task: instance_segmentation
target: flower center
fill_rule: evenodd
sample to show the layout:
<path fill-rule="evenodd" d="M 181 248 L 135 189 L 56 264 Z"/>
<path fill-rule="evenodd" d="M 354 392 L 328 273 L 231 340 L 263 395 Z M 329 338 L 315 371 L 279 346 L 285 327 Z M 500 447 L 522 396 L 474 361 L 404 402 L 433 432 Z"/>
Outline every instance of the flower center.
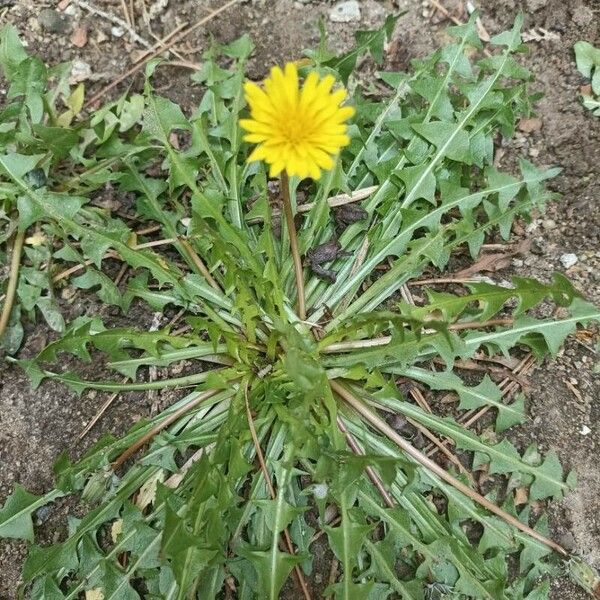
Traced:
<path fill-rule="evenodd" d="M 306 123 L 294 117 L 289 116 L 287 119 L 280 121 L 280 131 L 282 136 L 287 142 L 293 146 L 296 146 L 305 142 L 310 132 Z"/>

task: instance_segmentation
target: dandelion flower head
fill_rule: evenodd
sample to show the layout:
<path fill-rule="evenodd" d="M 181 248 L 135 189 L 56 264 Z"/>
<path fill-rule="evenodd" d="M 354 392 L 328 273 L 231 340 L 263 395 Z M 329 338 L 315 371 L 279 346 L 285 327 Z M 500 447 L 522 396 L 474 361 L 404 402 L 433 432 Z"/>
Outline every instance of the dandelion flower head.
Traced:
<path fill-rule="evenodd" d="M 344 146 L 349 144 L 346 121 L 355 113 L 351 106 L 341 106 L 348 94 L 344 88 L 332 90 L 336 79 L 330 75 L 321 78 L 315 71 L 310 72 L 300 89 L 297 69 L 295 63 L 287 63 L 283 70 L 277 66 L 273 67 L 269 76 L 264 83 L 264 89 L 252 81 L 244 85 L 245 96 L 250 108 L 252 118 L 239 120 L 241 127 L 247 131 L 244 140 L 257 145 L 248 158 L 249 162 L 263 160 L 270 165 L 270 176 L 274 177 L 284 171 L 290 176 L 319 179 L 322 170 L 331 170 L 334 165 L 334 158 Z"/>

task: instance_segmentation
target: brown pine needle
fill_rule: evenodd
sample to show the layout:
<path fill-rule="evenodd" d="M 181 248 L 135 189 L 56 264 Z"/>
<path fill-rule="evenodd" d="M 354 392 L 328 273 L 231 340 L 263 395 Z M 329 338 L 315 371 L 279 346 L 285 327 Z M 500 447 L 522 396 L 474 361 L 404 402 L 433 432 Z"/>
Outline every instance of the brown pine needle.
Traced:
<path fill-rule="evenodd" d="M 396 444 L 404 452 L 426 469 L 468 497 L 475 502 L 502 519 L 509 524 L 564 556 L 569 556 L 568 552 L 557 543 L 541 534 L 523 523 L 454 477 L 420 451 L 415 448 L 395 431 L 382 419 L 351 393 L 336 380 L 331 380 L 329 383 L 333 391 L 349 405 L 372 426 Z"/>
<path fill-rule="evenodd" d="M 472 409 L 463 414 L 457 421 L 465 427 L 470 427 L 494 407 L 491 404 L 478 409 Z M 526 355 L 514 369 L 514 374 L 524 375 L 531 369 L 535 363 L 535 359 L 530 352 Z M 507 396 L 519 387 L 519 384 L 510 377 L 506 377 L 499 385 L 503 393 L 503 397 Z M 440 450 L 431 444 L 424 450 L 427 456 L 432 457 Z M 446 448 L 449 444 L 453 444 L 452 440 L 448 439 L 441 442 Z"/>
<path fill-rule="evenodd" d="M 10 270 L 5 298 L 0 319 L 0 338 L 3 335 L 9 323 L 15 298 L 20 268 L 21 256 L 25 235 L 25 231 L 18 231 L 15 236 L 12 251 Z"/>
<path fill-rule="evenodd" d="M 116 393 L 111 394 L 95 415 L 76 438 L 76 444 L 80 441 L 85 437 L 98 421 L 115 400 L 119 394 L 119 392 L 114 392 Z"/>
<path fill-rule="evenodd" d="M 245 402 L 247 417 L 249 428 L 261 470 L 270 495 L 272 499 L 276 498 L 277 494 L 269 474 L 254 423 L 248 397 L 248 385 L 246 384 L 244 391 Z M 294 570 L 295 576 L 304 596 L 306 600 L 311 600 L 311 596 L 301 569 L 299 565 L 295 565 Z M 293 555 L 297 554 L 295 550 L 287 528 L 286 527 L 282 533 L 285 541 L 285 545 L 289 554 Z"/>
<path fill-rule="evenodd" d="M 230 0 L 222 6 L 212 11 L 206 16 L 197 21 L 194 25 L 176 35 L 167 43 L 156 48 L 145 56 L 137 63 L 124 73 L 116 78 L 109 84 L 102 89 L 86 102 L 85 107 L 89 107 L 95 104 L 99 100 L 108 92 L 124 81 L 144 68 L 145 64 L 150 60 L 171 48 L 191 33 L 205 24 L 238 2 L 240 0 Z"/>
<path fill-rule="evenodd" d="M 222 291 L 219 285 L 213 277 L 207 267 L 188 241 L 180 237 L 179 242 L 184 248 L 187 253 L 198 269 L 202 274 L 205 278 L 209 285 L 219 292 L 223 292 Z"/>
<path fill-rule="evenodd" d="M 304 285 L 304 276 L 301 257 L 299 250 L 295 224 L 289 193 L 289 180 L 287 174 L 283 171 L 281 177 L 281 186 L 284 211 L 290 244 L 291 254 L 295 273 L 297 292 L 297 313 L 301 321 L 306 320 L 306 311 Z"/>
<path fill-rule="evenodd" d="M 158 423 L 119 456 L 112 464 L 113 471 L 115 471 L 143 446 L 164 429 L 204 401 L 218 394 L 220 390 L 209 390 L 200 393 L 192 400 L 185 404 Z"/>
<path fill-rule="evenodd" d="M 409 286 L 435 285 L 438 284 L 458 284 L 473 283 L 478 281 L 472 278 L 433 278 L 431 279 L 427 279 L 411 281 L 406 284 Z"/>
<path fill-rule="evenodd" d="M 410 390 L 411 395 L 416 402 L 423 410 L 432 414 L 432 410 L 424 396 L 418 387 L 412 386 Z"/>
<path fill-rule="evenodd" d="M 391 508 L 395 505 L 394 501 L 385 488 L 380 477 L 371 466 L 367 466 L 365 470 L 368 476 L 382 497 L 387 506 Z M 364 456 L 364 453 L 352 435 L 347 429 L 343 421 L 339 415 L 337 418 L 337 423 L 339 428 L 345 435 L 347 444 L 356 455 Z"/>
<path fill-rule="evenodd" d="M 417 429 L 437 447 L 451 463 L 455 465 L 459 472 L 463 474 L 468 478 L 470 482 L 474 484 L 473 478 L 470 472 L 464 467 L 460 461 L 447 447 L 445 443 L 436 436 L 427 428 L 413 419 L 407 417 L 407 421 Z"/>
<path fill-rule="evenodd" d="M 121 6 L 124 18 L 130 28 L 132 24 L 127 5 L 125 0 L 121 0 Z"/>

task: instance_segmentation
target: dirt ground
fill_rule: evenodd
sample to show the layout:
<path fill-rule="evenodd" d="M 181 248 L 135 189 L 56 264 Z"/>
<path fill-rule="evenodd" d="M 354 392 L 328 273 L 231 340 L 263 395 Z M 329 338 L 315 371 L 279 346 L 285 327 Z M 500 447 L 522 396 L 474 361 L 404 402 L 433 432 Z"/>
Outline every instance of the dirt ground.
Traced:
<path fill-rule="evenodd" d="M 571 46 L 580 39 L 600 44 L 600 3 L 596 0 L 477 0 L 485 28 L 493 34 L 509 26 L 518 10 L 525 12 L 525 30 L 530 40 L 530 52 L 522 61 L 536 74 L 536 89 L 546 94 L 539 104 L 540 129 L 521 134 L 504 148 L 503 166 L 511 165 L 516 155 L 527 156 L 538 164 L 563 166 L 563 172 L 550 185 L 564 196 L 521 234 L 532 241 L 531 252 L 494 276 L 500 281 L 514 274 L 549 279 L 554 271 L 566 271 L 560 259 L 566 253 L 576 253 L 578 260 L 566 273 L 590 299 L 600 304 L 600 121 L 582 108 L 577 93 L 584 83 L 576 70 Z M 592 373 L 600 358 L 589 344 L 572 339 L 557 359 L 544 361 L 529 378 L 529 422 L 510 434 L 522 447 L 535 439 L 543 450 L 555 449 L 565 465 L 576 470 L 580 486 L 564 500 L 551 506 L 551 533 L 561 544 L 600 566 L 600 464 L 595 454 L 600 450 L 600 376 Z M 355 31 L 380 25 L 390 11 L 404 10 L 386 59 L 391 67 L 406 69 L 410 59 L 422 56 L 445 40 L 443 29 L 450 21 L 426 1 L 410 0 L 388 1 L 360 0 L 361 20 L 335 24 L 328 18 L 333 3 L 313 0 L 253 0 L 234 5 L 178 45 L 182 60 L 198 62 L 211 37 L 227 43 L 247 31 L 258 48 L 249 66 L 250 76 L 261 76 L 271 64 L 300 56 L 301 50 L 318 42 L 318 20 L 324 17 L 333 47 L 348 47 Z M 52 462 L 65 449 L 76 455 L 105 431 L 121 432 L 158 402 L 168 402 L 171 398 L 132 394 L 121 396 L 81 444 L 74 447 L 75 438 L 107 398 L 101 393 L 85 393 L 80 399 L 62 387 L 48 382 L 33 392 L 22 372 L 0 365 L 0 504 L 17 481 L 38 494 L 52 485 Z M 0 21 L 16 24 L 32 52 L 41 55 L 48 64 L 75 59 L 89 76 L 85 84 L 89 95 L 124 71 L 142 48 L 119 33 L 105 17 L 83 10 L 75 0 L 59 14 L 45 11 L 69 4 L 64 1 L 0 0 Z M 136 31 L 148 40 L 165 35 L 185 21 L 192 23 L 225 2 L 202 0 L 136 1 Z M 199 90 L 190 83 L 189 70 L 167 65 L 160 68 L 156 86 L 159 92 L 170 96 L 189 110 L 199 99 Z M 0 541 L 0 600 L 14 598 L 25 548 L 23 544 Z M 588 597 L 565 577 L 553 582 L 553 600 L 574 600 Z M 40 349 L 50 334 L 41 326 L 28 326 L 23 357 Z M 69 309 L 78 314 L 92 314 L 99 308 L 81 296 Z M 97 0 L 93 5 L 122 17 L 120 0 Z M 43 541 L 51 542 L 57 531 L 51 526 L 60 515 L 40 527 Z M 451 14 L 462 18 L 462 1 L 440 0 Z M 146 28 L 141 9 L 143 3 L 149 11 L 164 6 Z M 87 30 L 87 42 L 80 49 L 73 41 L 81 41 L 81 27 Z M 112 93 L 140 85 L 140 76 Z M 328 576 L 322 564 L 315 572 Z M 322 582 L 314 580 L 315 589 L 322 589 Z"/>

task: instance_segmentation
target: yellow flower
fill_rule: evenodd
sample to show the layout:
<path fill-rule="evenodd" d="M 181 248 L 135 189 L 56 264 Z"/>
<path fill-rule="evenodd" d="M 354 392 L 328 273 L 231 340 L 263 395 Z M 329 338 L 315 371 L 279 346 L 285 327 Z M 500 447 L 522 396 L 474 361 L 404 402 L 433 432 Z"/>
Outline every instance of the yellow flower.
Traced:
<path fill-rule="evenodd" d="M 275 177 L 284 170 L 290 176 L 309 177 L 319 180 L 321 169 L 330 170 L 334 164 L 333 157 L 338 154 L 341 148 L 349 144 L 346 121 L 354 114 L 354 108 L 341 105 L 347 95 L 345 88 L 331 91 L 336 79 L 330 74 L 320 79 L 316 72 L 310 72 L 300 90 L 297 69 L 294 63 L 287 63 L 283 71 L 280 67 L 273 67 L 269 76 L 264 83 L 264 89 L 252 82 L 247 82 L 244 87 L 246 99 L 251 109 L 251 119 L 240 119 L 240 126 L 247 131 L 244 140 L 258 145 L 248 158 L 249 162 L 263 160 L 270 164 L 270 176 Z"/>

